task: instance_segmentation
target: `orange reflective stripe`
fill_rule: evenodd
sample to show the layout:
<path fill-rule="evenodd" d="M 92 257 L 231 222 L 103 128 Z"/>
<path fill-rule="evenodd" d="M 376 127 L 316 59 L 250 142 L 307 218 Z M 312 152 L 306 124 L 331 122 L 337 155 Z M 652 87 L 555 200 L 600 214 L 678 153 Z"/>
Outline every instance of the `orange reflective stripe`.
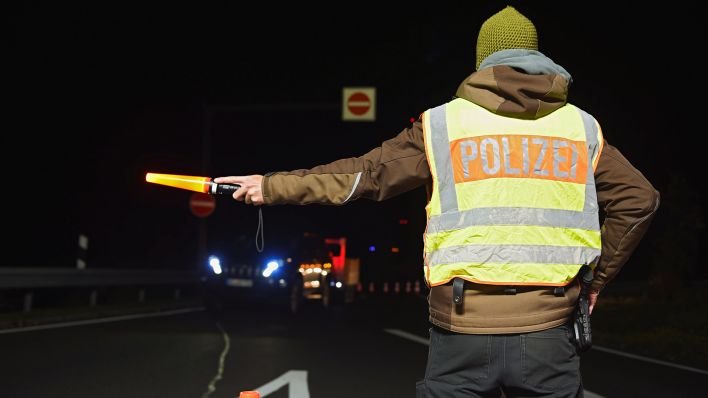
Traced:
<path fill-rule="evenodd" d="M 422 124 L 423 133 L 423 137 L 426 159 L 431 170 L 432 168 L 427 148 L 428 148 L 426 141 L 425 112 L 420 115 L 420 117 Z M 428 286 L 431 286 L 430 277 L 430 268 L 427 257 L 426 253 L 424 251 L 423 256 L 426 282 Z M 436 178 L 432 178 L 432 183 L 431 198 L 434 191 L 436 183 Z M 423 233 L 424 246 L 427 235 L 428 223 L 427 222 L 424 234 Z"/>
<path fill-rule="evenodd" d="M 548 136 L 514 135 L 486 135 L 455 140 L 450 143 L 455 184 L 492 178 L 532 178 L 585 184 L 587 179 L 588 153 L 584 142 Z"/>
<path fill-rule="evenodd" d="M 467 276 L 457 275 L 448 278 L 430 285 L 432 287 L 446 284 L 454 278 L 460 278 L 470 282 L 489 285 L 514 286 L 566 286 L 573 282 L 573 280 L 569 280 L 568 282 L 564 283 L 531 282 L 494 282 L 478 280 Z"/>
<path fill-rule="evenodd" d="M 426 132 L 427 132 L 425 120 L 425 113 L 423 113 L 420 117 L 422 126 L 423 134 L 423 138 L 426 160 L 428 164 L 429 169 L 432 171 L 432 166 L 427 148 L 428 148 L 428 145 L 426 137 Z M 432 188 L 431 192 L 433 192 L 436 188 L 436 180 L 434 177 L 432 183 Z"/>
<path fill-rule="evenodd" d="M 601 155 L 602 154 L 602 150 L 604 146 L 604 138 L 602 132 L 602 130 L 598 122 L 596 120 L 596 125 L 598 129 L 598 135 L 599 147 L 597 155 L 594 160 L 593 163 L 593 171 L 595 171 Z"/>

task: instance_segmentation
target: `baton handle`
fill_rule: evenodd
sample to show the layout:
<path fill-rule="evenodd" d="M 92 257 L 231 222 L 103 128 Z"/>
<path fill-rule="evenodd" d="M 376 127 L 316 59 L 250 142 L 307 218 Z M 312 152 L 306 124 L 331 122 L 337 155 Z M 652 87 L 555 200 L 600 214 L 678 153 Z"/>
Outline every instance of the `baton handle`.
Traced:
<path fill-rule="evenodd" d="M 211 182 L 209 188 L 208 193 L 214 195 L 231 195 L 239 189 L 242 186 L 238 184 L 219 184 Z"/>

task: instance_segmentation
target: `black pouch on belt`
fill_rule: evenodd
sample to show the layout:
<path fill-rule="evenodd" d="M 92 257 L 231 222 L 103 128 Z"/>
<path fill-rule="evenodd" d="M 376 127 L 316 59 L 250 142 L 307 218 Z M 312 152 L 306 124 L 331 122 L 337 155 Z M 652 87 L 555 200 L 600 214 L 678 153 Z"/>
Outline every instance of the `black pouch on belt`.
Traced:
<path fill-rule="evenodd" d="M 590 349 L 592 345 L 592 336 L 590 320 L 589 303 L 589 287 L 593 278 L 593 272 L 589 267 L 585 266 L 580 271 L 581 290 L 573 316 L 573 322 L 574 340 L 576 347 L 579 352 L 584 352 Z"/>
<path fill-rule="evenodd" d="M 453 295 L 453 302 L 458 308 L 462 306 L 463 302 L 464 294 L 464 279 L 460 278 L 453 278 L 453 290 L 452 288 Z"/>

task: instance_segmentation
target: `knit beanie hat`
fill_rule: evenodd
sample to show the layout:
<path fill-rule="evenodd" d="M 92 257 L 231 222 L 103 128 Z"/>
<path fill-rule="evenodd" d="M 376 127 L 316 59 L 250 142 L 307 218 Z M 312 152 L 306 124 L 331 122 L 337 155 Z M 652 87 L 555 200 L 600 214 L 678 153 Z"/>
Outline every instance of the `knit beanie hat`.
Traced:
<path fill-rule="evenodd" d="M 487 19 L 481 26 L 478 36 L 476 50 L 476 69 L 478 70 L 480 65 L 485 58 L 491 54 L 501 50 L 512 49 L 526 49 L 538 51 L 538 46 L 537 33 L 535 27 L 532 22 L 511 6 L 507 7 Z"/>

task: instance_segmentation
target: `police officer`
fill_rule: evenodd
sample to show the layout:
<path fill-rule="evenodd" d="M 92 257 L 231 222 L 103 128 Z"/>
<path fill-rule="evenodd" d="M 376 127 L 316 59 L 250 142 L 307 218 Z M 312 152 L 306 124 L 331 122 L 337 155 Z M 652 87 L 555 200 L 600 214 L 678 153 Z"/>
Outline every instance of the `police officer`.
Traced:
<path fill-rule="evenodd" d="M 233 197 L 250 204 L 344 204 L 362 198 L 380 201 L 424 185 L 429 193 L 423 274 L 429 286 L 430 351 L 424 379 L 417 384 L 418 397 L 476 397 L 499 396 L 571 397 L 583 396 L 578 354 L 573 343 L 569 321 L 580 292 L 578 273 L 584 266 L 594 270 L 590 293 L 590 311 L 603 287 L 618 273 L 642 238 L 659 204 L 659 194 L 641 173 L 603 137 L 600 123 L 589 113 L 568 102 L 568 91 L 572 78 L 569 72 L 539 51 L 535 25 L 513 7 L 506 7 L 484 22 L 477 37 L 476 71 L 460 83 L 453 100 L 427 110 L 409 127 L 363 156 L 340 160 L 310 169 L 246 176 L 220 177 L 215 182 L 242 184 Z M 600 226 L 599 208 L 606 214 Z"/>

